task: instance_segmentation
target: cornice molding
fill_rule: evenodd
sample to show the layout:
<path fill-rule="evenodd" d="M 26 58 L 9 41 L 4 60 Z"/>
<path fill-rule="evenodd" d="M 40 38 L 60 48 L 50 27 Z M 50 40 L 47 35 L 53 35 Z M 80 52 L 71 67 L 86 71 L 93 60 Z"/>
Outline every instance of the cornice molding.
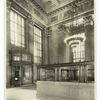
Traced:
<path fill-rule="evenodd" d="M 87 0 L 79 1 L 81 0 L 72 1 L 69 3 L 61 7 L 49 12 L 48 14 L 35 0 L 29 0 L 37 7 L 45 14 L 47 15 L 45 16 L 50 16 L 56 13 L 66 9 L 68 7 L 70 7 L 74 5 L 74 3 L 77 3 L 78 5 L 81 4 L 88 2 L 93 2 L 93 0 Z"/>
<path fill-rule="evenodd" d="M 66 9 L 67 7 L 72 6 L 70 5 L 74 2 L 71 2 L 63 6 L 52 11 L 47 14 L 47 16 L 50 16 L 56 13 L 61 11 L 62 10 Z"/>
<path fill-rule="evenodd" d="M 73 5 L 75 2 L 79 4 L 82 3 L 80 4 L 87 2 L 92 1 L 94 0 L 87 0 L 79 2 L 77 2 L 81 0 L 72 1 L 69 3 L 59 8 L 54 9 L 56 10 L 50 11 L 48 14 L 38 3 L 34 0 L 30 0 L 35 6 L 39 8 L 42 12 L 48 16 L 52 16 L 51 15 L 61 11 L 62 10 L 66 9 L 68 7 L 74 6 Z"/>
<path fill-rule="evenodd" d="M 77 2 L 80 0 L 75 0 L 77 1 L 73 1 L 59 8 L 52 11 L 48 13 L 47 12 L 47 16 L 50 16 L 61 11 L 61 10 L 65 10 L 66 8 L 74 6 L 75 3 L 77 3 L 77 5 L 83 4 L 89 2 L 87 3 L 92 2 L 94 1 L 92 0 L 88 0 Z"/>
<path fill-rule="evenodd" d="M 62 19 L 61 21 L 58 21 L 55 23 L 48 25 L 48 27 L 52 27 L 52 26 L 61 24 L 62 23 L 63 24 L 67 22 L 71 22 L 69 21 L 73 19 L 73 17 L 69 17 L 71 18 Z M 74 19 L 76 19 L 82 16 L 84 16 L 88 14 L 94 13 L 94 9 L 90 9 L 92 10 L 89 10 L 85 12 L 79 14 L 75 16 L 74 15 Z"/>
<path fill-rule="evenodd" d="M 37 6 L 42 12 L 48 16 L 62 10 L 66 8 L 66 6 L 72 3 L 71 1 L 69 4 L 62 6 L 64 7 L 58 8 L 48 13 L 34 0 L 30 0 L 33 4 Z"/>
<path fill-rule="evenodd" d="M 46 11 L 34 0 L 30 0 L 34 5 L 40 9 L 43 13 L 47 15 Z"/>
<path fill-rule="evenodd" d="M 68 4 L 64 6 L 49 13 L 48 14 L 42 9 L 38 3 L 37 4 L 35 0 L 31 0 L 29 1 L 34 3 L 34 5 L 35 5 L 43 12 L 47 15 L 49 16 L 56 13 L 62 11 L 60 10 L 64 10 L 66 7 L 70 7 L 73 6 L 73 2 L 74 2 L 76 1 L 71 2 Z M 8 0 L 7 3 L 8 8 L 11 7 L 12 3 L 13 2 L 17 4 L 19 6 L 26 11 L 26 12 L 32 16 L 32 20 L 33 19 L 38 22 L 40 21 L 39 20 L 33 17 L 32 14 L 30 14 L 30 12 L 28 10 L 15 0 Z M 53 24 L 53 23 L 49 25 L 47 25 L 43 23 L 39 22 L 42 24 L 41 25 L 48 27 L 59 24 L 59 23 L 63 23 L 72 19 L 73 18 L 65 18 L 67 19 L 63 19 Z M 94 10 L 93 9 L 88 11 L 87 11 L 79 14 L 74 17 L 76 17 L 84 15 L 84 14 L 92 11 L 93 13 Z M 82 1 L 78 3 L 81 3 L 90 2 L 91 1 L 92 2 L 94 0 L 85 0 L 84 2 Z M 80 0 L 76 0 L 78 1 Z"/>
<path fill-rule="evenodd" d="M 42 29 L 46 27 L 46 26 L 41 23 L 37 20 L 35 19 L 30 15 L 29 15 L 28 19 L 29 25 L 30 23 L 33 27 L 35 25 Z"/>

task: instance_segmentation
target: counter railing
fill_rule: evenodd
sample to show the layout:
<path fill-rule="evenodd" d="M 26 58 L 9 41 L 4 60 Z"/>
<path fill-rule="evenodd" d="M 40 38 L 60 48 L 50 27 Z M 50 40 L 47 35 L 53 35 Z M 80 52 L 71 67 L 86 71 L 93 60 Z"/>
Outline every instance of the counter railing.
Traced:
<path fill-rule="evenodd" d="M 37 71 L 38 75 L 37 73 L 38 77 L 38 81 L 56 81 L 63 82 L 61 81 L 66 82 L 94 82 L 94 62 L 92 61 L 85 61 L 85 62 L 69 63 L 52 64 L 40 65 L 39 64 Z"/>

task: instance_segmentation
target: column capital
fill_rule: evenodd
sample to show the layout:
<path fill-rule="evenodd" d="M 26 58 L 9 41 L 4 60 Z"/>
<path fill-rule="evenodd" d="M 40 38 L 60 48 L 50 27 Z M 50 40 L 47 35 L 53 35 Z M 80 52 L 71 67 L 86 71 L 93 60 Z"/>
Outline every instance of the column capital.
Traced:
<path fill-rule="evenodd" d="M 67 33 L 65 32 L 70 33 L 70 31 L 69 27 L 63 24 L 60 24 L 58 27 L 58 31 L 61 32 L 65 33 L 65 34 Z"/>
<path fill-rule="evenodd" d="M 52 31 L 51 27 L 47 27 L 46 29 L 45 27 L 45 32 L 47 36 L 47 37 L 51 36 Z"/>
<path fill-rule="evenodd" d="M 93 16 L 94 15 L 88 15 L 90 16 L 86 16 L 83 18 L 84 22 L 84 26 L 90 25 L 93 26 L 94 25 Z"/>
<path fill-rule="evenodd" d="M 31 15 L 29 13 L 27 17 L 29 24 L 34 25 L 34 22 Z"/>

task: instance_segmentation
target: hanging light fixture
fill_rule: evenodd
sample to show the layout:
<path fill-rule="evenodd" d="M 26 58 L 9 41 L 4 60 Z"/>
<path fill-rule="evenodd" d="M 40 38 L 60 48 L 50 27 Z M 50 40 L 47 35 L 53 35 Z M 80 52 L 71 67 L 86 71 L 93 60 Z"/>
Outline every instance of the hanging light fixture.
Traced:
<path fill-rule="evenodd" d="M 64 43 L 67 44 L 71 45 L 72 46 L 73 44 L 76 45 L 74 44 L 79 45 L 82 41 L 83 43 L 86 39 L 86 37 L 80 34 L 75 34 L 77 35 L 73 35 L 64 39 Z"/>
<path fill-rule="evenodd" d="M 64 43 L 70 45 L 71 47 L 75 47 L 79 45 L 81 43 L 85 41 L 86 39 L 85 35 L 81 35 L 83 34 L 79 32 L 81 32 L 80 29 L 81 27 L 79 26 L 82 26 L 83 18 L 82 18 L 75 20 L 75 14 L 78 14 L 77 9 L 77 0 L 74 0 L 73 3 L 72 10 L 71 10 L 73 14 L 71 15 L 73 15 L 72 24 L 70 27 L 70 32 L 71 36 L 67 37 L 64 39 Z"/>

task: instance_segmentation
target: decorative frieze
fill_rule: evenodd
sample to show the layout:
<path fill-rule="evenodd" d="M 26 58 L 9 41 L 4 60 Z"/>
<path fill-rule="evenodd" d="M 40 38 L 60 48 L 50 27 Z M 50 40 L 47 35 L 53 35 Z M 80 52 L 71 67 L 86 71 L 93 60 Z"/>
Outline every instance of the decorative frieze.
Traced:
<path fill-rule="evenodd" d="M 85 12 L 80 13 L 80 14 L 73 16 L 72 16 L 68 18 L 63 19 L 63 17 L 62 19 L 58 19 L 58 21 L 54 23 L 49 23 L 49 27 L 52 26 L 57 25 L 61 23 L 65 24 L 68 23 L 73 20 L 77 20 L 79 18 L 83 16 L 88 16 L 86 15 L 94 14 L 94 10 L 92 9 L 90 10 L 89 10 Z M 64 17 L 63 13 L 62 14 L 62 18 L 63 16 Z M 59 15 L 58 16 L 59 18 Z"/>
<path fill-rule="evenodd" d="M 61 31 L 66 32 L 67 31 L 67 27 L 63 24 L 60 24 L 58 27 L 58 29 L 61 33 Z"/>
<path fill-rule="evenodd" d="M 64 18 L 62 19 L 67 19 L 68 18 L 76 15 L 87 11 L 88 10 L 93 9 L 93 4 L 92 0 L 90 0 L 88 1 L 86 3 L 86 1 L 82 3 L 81 2 L 79 3 L 74 3 L 69 10 L 64 12 Z"/>
<path fill-rule="evenodd" d="M 93 0 L 87 0 L 89 1 L 85 0 L 81 0 L 83 1 L 76 1 L 78 2 L 74 1 L 70 3 L 64 7 L 63 8 L 65 9 L 60 8 L 58 9 L 57 10 L 57 11 L 56 11 L 54 11 L 48 14 L 48 16 L 50 19 L 52 15 L 53 16 L 55 13 L 57 16 L 58 14 L 58 18 L 59 18 L 60 14 L 59 13 L 57 14 L 57 12 L 58 11 L 60 12 L 62 9 L 62 13 L 63 18 L 61 19 L 60 19 L 57 20 L 61 22 L 61 20 L 70 19 L 71 17 L 71 19 L 75 16 L 79 15 L 83 13 L 85 13 L 90 10 L 93 10 L 94 6 L 93 8 L 94 4 Z M 51 21 L 51 25 L 53 22 L 55 21 Z M 60 9 L 61 9 L 60 11 L 59 9 Z"/>
<path fill-rule="evenodd" d="M 34 0 L 30 0 L 34 5 L 35 3 L 36 8 L 37 6 L 39 10 L 40 9 L 43 13 L 47 15 L 47 14 L 41 6 L 40 8 L 40 5 Z"/>
<path fill-rule="evenodd" d="M 81 18 L 75 20 L 68 23 L 67 24 L 67 25 L 63 23 L 58 26 L 58 30 L 60 31 L 69 33 L 71 35 L 78 34 L 85 31 L 85 26 L 89 25 L 94 26 L 93 15 L 94 14 L 89 14 L 89 15 L 81 17 Z"/>
<path fill-rule="evenodd" d="M 94 25 L 93 16 L 91 15 L 87 16 L 85 16 L 84 19 L 84 26 L 90 25 L 93 26 Z"/>
<path fill-rule="evenodd" d="M 39 18 L 43 20 L 44 19 L 40 12 L 36 9 L 34 9 L 34 14 L 36 14 Z"/>
<path fill-rule="evenodd" d="M 72 10 L 72 7 L 75 7 L 78 9 L 80 10 L 78 11 L 81 11 L 86 10 L 84 11 L 91 9 L 93 9 L 94 5 L 94 0 L 73 0 L 73 1 L 66 5 L 64 5 L 64 6 L 57 9 L 47 14 L 49 16 L 51 16 L 58 13 L 58 12 L 63 11 L 66 9 L 70 9 L 71 8 Z M 75 9 L 76 8 L 74 8 L 74 9 Z"/>
<path fill-rule="evenodd" d="M 74 18 L 82 15 L 83 17 L 83 13 L 85 16 L 85 14 L 93 12 L 93 7 L 94 9 L 93 5 L 94 6 L 93 0 L 87 0 L 89 1 L 85 0 L 81 0 L 83 1 L 76 1 L 78 2 L 74 1 L 67 5 L 66 6 L 64 9 L 58 8 L 62 10 L 62 19 L 59 19 L 56 21 L 49 21 L 49 25 L 50 23 L 52 26 L 53 22 L 58 23 L 64 22 L 66 20 L 72 19 L 71 20 Z M 51 17 L 55 15 L 58 16 L 58 18 L 59 18 L 61 13 L 55 12 L 53 11 L 51 14 L 49 13 L 48 19 L 53 18 Z M 57 11 L 61 11 L 59 10 L 57 9 Z"/>
<path fill-rule="evenodd" d="M 58 16 L 55 16 L 51 18 L 51 22 L 54 22 L 58 20 Z"/>
<path fill-rule="evenodd" d="M 64 16 L 63 19 L 72 17 L 72 12 L 73 11 L 69 10 L 64 12 Z"/>
<path fill-rule="evenodd" d="M 28 23 L 32 25 L 32 26 L 37 25 L 42 28 L 45 28 L 45 25 L 44 25 L 37 20 L 33 17 L 30 15 L 28 17 Z"/>
<path fill-rule="evenodd" d="M 17 2 L 23 6 L 24 7 L 28 9 L 29 11 L 30 6 L 29 8 L 28 2 L 30 1 L 26 0 L 16 0 L 16 2 Z"/>

